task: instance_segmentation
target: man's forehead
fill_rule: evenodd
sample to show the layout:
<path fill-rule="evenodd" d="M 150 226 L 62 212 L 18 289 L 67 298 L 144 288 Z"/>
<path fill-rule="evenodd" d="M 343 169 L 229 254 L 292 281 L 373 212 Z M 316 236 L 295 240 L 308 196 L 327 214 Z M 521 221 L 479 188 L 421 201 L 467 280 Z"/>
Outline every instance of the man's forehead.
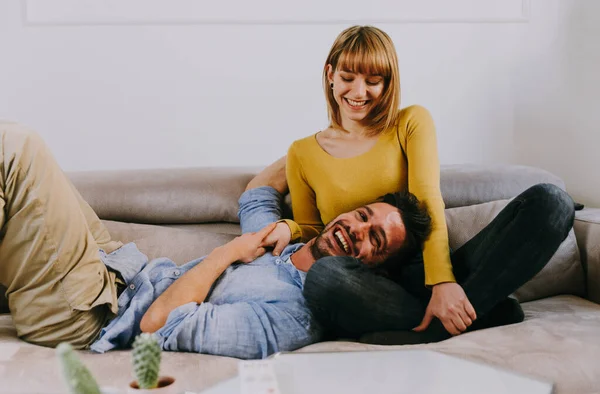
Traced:
<path fill-rule="evenodd" d="M 387 203 L 381 202 L 377 202 L 369 204 L 366 207 L 370 208 L 374 215 L 380 217 L 385 217 L 390 213 L 394 212 L 399 214 L 398 209 L 393 206 Z"/>
<path fill-rule="evenodd" d="M 400 214 L 397 210 L 391 212 L 387 214 L 385 221 L 389 224 L 395 227 L 403 226 L 403 224 L 402 219 Z"/>
<path fill-rule="evenodd" d="M 404 239 L 404 234 L 405 230 L 403 221 L 400 213 L 396 207 L 386 203 L 379 202 L 377 203 L 370 204 L 366 206 L 372 211 L 372 220 L 383 227 L 384 231 L 391 237 L 400 242 Z"/>

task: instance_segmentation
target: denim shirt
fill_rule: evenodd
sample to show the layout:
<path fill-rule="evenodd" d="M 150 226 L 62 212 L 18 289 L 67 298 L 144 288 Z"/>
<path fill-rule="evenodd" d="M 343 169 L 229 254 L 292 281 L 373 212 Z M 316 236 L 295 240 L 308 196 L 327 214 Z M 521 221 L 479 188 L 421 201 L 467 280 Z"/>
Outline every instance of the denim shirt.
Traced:
<path fill-rule="evenodd" d="M 156 334 L 164 350 L 195 352 L 248 359 L 263 358 L 278 351 L 291 351 L 317 341 L 321 338 L 321 329 L 311 315 L 302 293 L 306 273 L 298 270 L 290 263 L 290 256 L 304 244 L 294 244 L 286 247 L 280 256 L 274 256 L 269 252 L 249 264 L 236 263 L 229 266 L 213 285 L 205 301 L 200 304 L 192 302 L 180 306 L 171 311 L 165 324 Z M 110 254 L 101 253 L 101 258 L 106 265 L 120 272 L 127 286 L 118 299 L 118 314 L 101 331 L 99 339 L 91 345 L 91 350 L 101 353 L 116 348 L 129 347 L 140 332 L 140 322 L 144 314 L 156 298 L 179 277 L 202 261 L 205 256 L 179 266 L 165 257 L 149 261 L 131 242 Z M 239 199 L 239 215 L 242 232 L 254 232 L 281 218 L 281 195 L 271 187 L 263 187 L 246 191 Z"/>

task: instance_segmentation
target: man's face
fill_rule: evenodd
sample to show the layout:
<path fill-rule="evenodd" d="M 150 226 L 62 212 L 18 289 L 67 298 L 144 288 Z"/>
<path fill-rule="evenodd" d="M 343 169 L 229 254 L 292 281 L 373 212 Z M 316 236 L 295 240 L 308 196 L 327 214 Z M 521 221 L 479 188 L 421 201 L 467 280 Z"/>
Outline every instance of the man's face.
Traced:
<path fill-rule="evenodd" d="M 315 260 L 327 256 L 351 256 L 360 259 L 364 264 L 371 265 L 380 264 L 399 251 L 403 244 L 406 232 L 401 216 L 396 208 L 386 203 L 374 203 L 340 215 L 326 226 L 322 232 L 315 240 L 310 249 Z"/>

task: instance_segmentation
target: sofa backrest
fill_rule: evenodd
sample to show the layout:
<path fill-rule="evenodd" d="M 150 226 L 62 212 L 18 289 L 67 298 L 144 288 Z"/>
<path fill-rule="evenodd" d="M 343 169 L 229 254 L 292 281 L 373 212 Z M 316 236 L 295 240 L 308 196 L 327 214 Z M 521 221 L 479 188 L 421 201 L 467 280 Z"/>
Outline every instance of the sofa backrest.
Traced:
<path fill-rule="evenodd" d="M 102 219 L 126 222 L 161 224 L 192 224 L 216 222 L 237 223 L 238 199 L 251 179 L 261 169 L 255 168 L 206 168 L 77 172 L 68 174 L 71 179 L 84 198 Z M 565 189 L 564 181 L 547 171 L 531 167 L 510 165 L 454 165 L 442 166 L 440 188 L 447 208 L 471 205 L 514 197 L 535 183 L 551 183 Z"/>
<path fill-rule="evenodd" d="M 551 183 L 566 191 L 564 181 L 557 176 L 547 171 L 535 167 L 516 165 L 464 165 L 450 165 L 442 166 L 440 177 L 440 185 L 446 208 L 450 208 L 474 205 L 499 200 L 509 199 L 519 194 L 535 184 L 542 183 Z"/>

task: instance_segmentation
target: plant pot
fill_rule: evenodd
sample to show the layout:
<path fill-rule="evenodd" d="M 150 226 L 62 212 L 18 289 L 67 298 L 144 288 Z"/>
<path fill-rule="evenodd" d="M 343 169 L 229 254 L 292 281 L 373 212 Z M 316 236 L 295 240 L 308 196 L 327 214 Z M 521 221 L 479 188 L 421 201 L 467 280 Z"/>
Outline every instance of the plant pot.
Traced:
<path fill-rule="evenodd" d="M 153 389 L 140 389 L 136 380 L 129 384 L 127 391 L 128 394 L 178 394 L 176 381 L 173 377 L 165 376 L 159 377 L 158 387 Z"/>

